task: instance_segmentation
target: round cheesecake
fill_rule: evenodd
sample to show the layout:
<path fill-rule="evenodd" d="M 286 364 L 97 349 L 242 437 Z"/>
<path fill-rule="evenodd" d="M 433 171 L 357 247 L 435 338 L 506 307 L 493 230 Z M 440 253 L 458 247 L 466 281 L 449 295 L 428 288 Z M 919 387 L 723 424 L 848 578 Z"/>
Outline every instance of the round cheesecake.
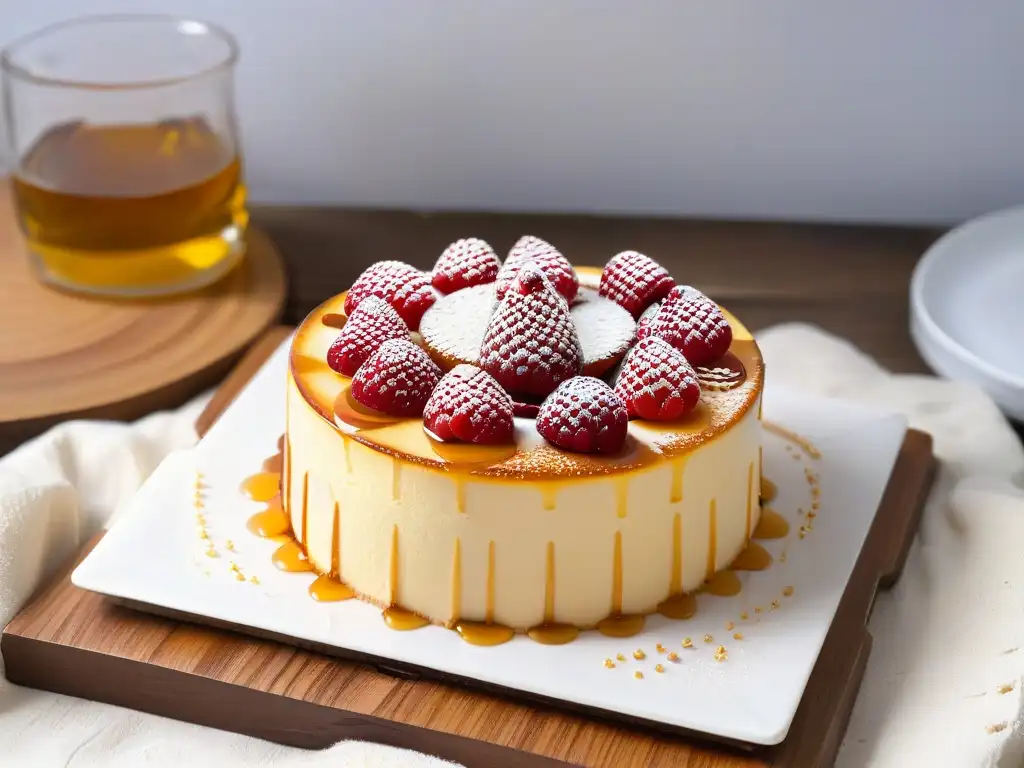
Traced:
<path fill-rule="evenodd" d="M 524 631 L 543 626 L 595 627 L 604 621 L 653 613 L 663 604 L 695 592 L 743 551 L 759 519 L 762 359 L 750 332 L 723 308 L 733 335 L 727 354 L 708 366 L 695 368 L 702 389 L 696 409 L 676 421 L 629 420 L 625 445 L 613 455 L 573 453 L 551 444 L 539 434 L 534 419 L 515 417 L 513 442 L 497 445 L 441 443 L 425 430 L 422 419 L 387 417 L 360 407 L 349 394 L 350 379 L 327 367 L 327 353 L 345 319 L 345 293 L 315 308 L 296 331 L 290 353 L 282 500 L 294 533 L 315 570 L 346 583 L 359 597 L 385 608 L 401 607 L 441 626 L 478 621 Z M 576 267 L 581 294 L 596 287 L 602 271 Z M 446 370 L 461 360 L 447 351 L 437 362 Z M 434 320 L 428 310 L 419 329 L 426 330 Z"/>

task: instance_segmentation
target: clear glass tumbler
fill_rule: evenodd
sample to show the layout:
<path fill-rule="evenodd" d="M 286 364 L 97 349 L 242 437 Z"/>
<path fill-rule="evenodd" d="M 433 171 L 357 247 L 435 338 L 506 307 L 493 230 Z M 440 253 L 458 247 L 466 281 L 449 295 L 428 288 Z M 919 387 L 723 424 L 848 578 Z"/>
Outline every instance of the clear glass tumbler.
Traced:
<path fill-rule="evenodd" d="M 243 256 L 248 217 L 234 102 L 234 72 L 239 50 L 231 34 L 205 22 L 162 16 L 122 15 L 79 18 L 49 27 L 11 43 L 0 56 L 9 141 L 16 162 L 12 180 L 15 207 L 34 267 L 41 280 L 67 289 L 109 296 L 152 296 L 186 291 L 210 284 L 231 270 Z"/>

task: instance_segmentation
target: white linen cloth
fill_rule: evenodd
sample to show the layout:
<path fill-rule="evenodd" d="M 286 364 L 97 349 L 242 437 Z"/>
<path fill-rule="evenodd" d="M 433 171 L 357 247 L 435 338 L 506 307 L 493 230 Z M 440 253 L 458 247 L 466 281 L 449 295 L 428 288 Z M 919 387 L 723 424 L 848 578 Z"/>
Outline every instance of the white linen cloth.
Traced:
<path fill-rule="evenodd" d="M 878 599 L 870 626 L 874 641 L 867 672 L 837 765 L 842 767 L 883 766 L 1018 767 L 1024 758 L 1024 726 L 1021 688 L 1024 676 L 1024 559 L 1020 555 L 1024 523 L 1024 449 L 990 400 L 972 387 L 923 376 L 891 375 L 845 342 L 806 325 L 784 325 L 757 335 L 766 359 L 769 383 L 878 404 L 908 414 L 911 425 L 933 433 L 941 470 L 900 583 Z M 194 443 L 193 421 L 205 402 L 204 396 L 175 413 L 156 414 L 132 425 L 90 422 L 65 423 L 0 460 L 0 625 L 10 620 L 35 588 L 84 541 L 110 521 L 167 453 Z M 283 747 L 258 740 L 77 699 L 21 688 L 0 679 L 0 765 L 33 768 L 210 765 L 227 768 L 269 765 L 385 768 L 447 765 L 441 761 L 402 750 L 359 742 L 343 742 L 319 753 Z"/>

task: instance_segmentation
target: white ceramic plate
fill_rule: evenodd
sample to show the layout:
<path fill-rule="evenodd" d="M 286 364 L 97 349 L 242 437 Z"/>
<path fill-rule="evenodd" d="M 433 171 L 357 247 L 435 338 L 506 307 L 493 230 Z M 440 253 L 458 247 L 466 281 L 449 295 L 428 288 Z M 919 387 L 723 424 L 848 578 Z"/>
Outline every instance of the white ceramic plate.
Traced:
<path fill-rule="evenodd" d="M 980 217 L 946 234 L 930 248 L 915 269 L 911 285 L 911 334 L 923 358 L 937 372 L 948 378 L 973 382 L 981 386 L 1008 415 L 1024 422 L 1024 206 Z"/>
<path fill-rule="evenodd" d="M 565 646 L 542 646 L 522 636 L 490 649 L 468 645 L 454 632 L 431 626 L 409 632 L 388 630 L 376 608 L 355 600 L 328 604 L 314 602 L 306 592 L 314 575 L 278 572 L 270 562 L 275 543 L 253 537 L 244 522 L 261 506 L 243 499 L 237 489 L 241 480 L 270 455 L 283 428 L 285 347 L 273 356 L 194 451 L 171 456 L 142 488 L 132 506 L 71 576 L 77 586 L 146 605 L 320 644 L 348 653 L 450 675 L 748 743 L 777 744 L 787 732 L 878 505 L 907 428 L 904 418 L 860 406 L 767 391 L 764 414 L 810 439 L 822 452 L 816 461 L 773 434 L 766 436 L 764 467 L 781 491 L 772 506 L 789 519 L 793 530 L 786 539 L 765 543 L 777 561 L 767 571 L 743 574 L 744 590 L 736 598 L 698 597 L 698 615 L 681 623 L 653 615 L 640 635 L 622 641 L 589 631 Z M 215 559 L 203 555 L 208 543 L 200 539 L 193 506 L 195 470 L 200 469 L 209 485 L 203 508 L 209 538 L 223 555 Z M 806 539 L 796 535 L 804 518 L 797 510 L 812 506 L 806 468 L 820 477 L 821 511 Z M 674 664 L 655 649 L 658 643 L 680 655 Z M 628 660 L 606 669 L 603 661 L 620 653 Z M 715 649 L 724 645 L 729 658 L 716 662 Z M 691 636 L 694 648 L 684 650 L 681 640 Z M 641 662 L 632 657 L 636 648 L 647 654 Z M 246 579 L 238 581 L 232 562 Z"/>

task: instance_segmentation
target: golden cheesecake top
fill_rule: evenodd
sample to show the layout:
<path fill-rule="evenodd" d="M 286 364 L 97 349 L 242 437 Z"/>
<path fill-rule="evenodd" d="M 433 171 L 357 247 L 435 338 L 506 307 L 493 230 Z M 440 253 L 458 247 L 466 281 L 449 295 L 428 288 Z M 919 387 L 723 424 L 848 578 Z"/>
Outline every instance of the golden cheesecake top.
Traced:
<path fill-rule="evenodd" d="M 750 332 L 728 311 L 721 308 L 732 329 L 732 342 L 728 353 L 712 367 L 696 367 L 702 395 L 696 408 L 681 420 L 666 422 L 631 419 L 626 443 L 618 455 L 582 454 L 565 451 L 548 443 L 537 433 L 532 419 L 515 418 L 515 444 L 487 445 L 442 443 L 428 436 L 421 418 L 393 418 L 365 412 L 347 393 L 351 379 L 332 370 L 326 363 L 327 351 L 344 322 L 344 292 L 316 307 L 297 329 L 291 346 L 289 375 L 310 407 L 340 433 L 364 445 L 399 459 L 444 471 L 463 471 L 477 477 L 544 480 L 607 475 L 637 470 L 690 451 L 720 435 L 756 406 L 763 387 L 764 369 L 761 354 Z M 582 288 L 596 288 L 602 270 L 590 267 L 575 267 Z"/>

